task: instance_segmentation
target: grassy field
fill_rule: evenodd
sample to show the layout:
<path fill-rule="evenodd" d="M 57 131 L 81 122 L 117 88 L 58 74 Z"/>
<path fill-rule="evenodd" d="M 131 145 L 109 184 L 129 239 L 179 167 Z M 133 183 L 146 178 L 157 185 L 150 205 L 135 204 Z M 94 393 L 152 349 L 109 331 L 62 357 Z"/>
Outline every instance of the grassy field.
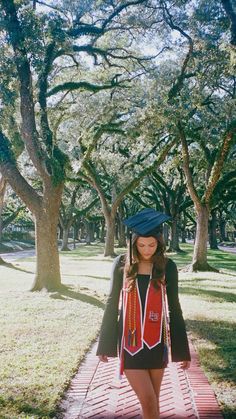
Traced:
<path fill-rule="evenodd" d="M 102 245 L 80 246 L 74 251 L 61 254 L 62 283 L 69 285 L 69 290 L 63 294 L 42 292 L 32 293 L 29 290 L 33 282 L 35 258 L 21 259 L 14 263 L 14 267 L 0 267 L 0 328 L 1 332 L 0 347 L 0 419 L 11 419 L 39 419 L 56 417 L 58 402 L 88 349 L 98 334 L 103 312 L 104 305 L 109 288 L 109 278 L 112 259 L 102 257 Z M 209 251 L 209 260 L 211 264 L 220 269 L 221 273 L 190 273 L 180 269 L 191 261 L 192 245 L 181 245 L 185 252 L 179 255 L 171 254 L 170 257 L 175 260 L 180 270 L 180 281 L 179 286 L 181 303 L 188 330 L 198 351 L 203 368 L 211 382 L 226 418 L 233 418 L 236 414 L 234 403 L 236 398 L 235 383 L 235 359 L 236 337 L 233 329 L 235 323 L 236 277 L 236 256 L 220 251 Z M 117 249 L 118 254 L 123 249 Z"/>

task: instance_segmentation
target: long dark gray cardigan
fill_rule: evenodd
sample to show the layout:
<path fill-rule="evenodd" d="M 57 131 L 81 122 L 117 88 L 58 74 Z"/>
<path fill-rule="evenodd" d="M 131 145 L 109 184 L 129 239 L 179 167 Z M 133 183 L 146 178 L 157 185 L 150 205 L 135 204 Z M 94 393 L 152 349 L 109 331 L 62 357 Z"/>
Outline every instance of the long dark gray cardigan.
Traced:
<path fill-rule="evenodd" d="M 120 255 L 113 262 L 111 277 L 111 286 L 104 313 L 97 351 L 97 355 L 106 355 L 110 357 L 116 357 L 118 353 L 118 310 L 120 294 L 123 284 L 123 277 L 124 255 Z M 178 273 L 176 265 L 171 259 L 168 259 L 166 266 L 166 288 L 170 320 L 171 352 L 172 363 L 191 359 L 185 325 L 179 300 L 178 293 Z"/>

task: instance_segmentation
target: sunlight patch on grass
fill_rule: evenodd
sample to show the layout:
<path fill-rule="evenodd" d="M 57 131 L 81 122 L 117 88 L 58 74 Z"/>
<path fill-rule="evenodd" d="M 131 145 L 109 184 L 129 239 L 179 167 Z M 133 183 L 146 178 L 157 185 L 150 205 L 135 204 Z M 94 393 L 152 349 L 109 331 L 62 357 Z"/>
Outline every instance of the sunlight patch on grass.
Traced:
<path fill-rule="evenodd" d="M 69 281 L 78 286 L 79 292 L 74 289 L 74 299 L 63 295 L 63 299 L 54 298 L 54 293 L 41 292 L 31 293 L 29 290 L 33 282 L 33 275 L 22 271 L 1 267 L 0 322 L 1 333 L 0 352 L 0 360 L 1 380 L 4 384 L 0 390 L 0 410 L 3 418 L 24 418 L 29 415 L 34 418 L 47 418 L 55 416 L 55 406 L 71 377 L 76 371 L 78 366 L 97 334 L 99 329 L 103 312 L 102 308 L 96 306 L 96 301 L 100 301 L 91 287 L 85 282 L 89 291 L 82 289 L 78 272 L 78 265 L 72 260 L 69 269 L 74 275 L 74 281 Z M 22 269 L 30 269 L 31 262 L 19 261 L 18 266 Z M 105 262 L 103 269 L 105 273 L 110 263 Z M 91 296 L 94 300 L 88 300 Z M 102 276 L 103 271 L 99 271 Z"/>
<path fill-rule="evenodd" d="M 179 288 L 181 304 L 187 327 L 200 358 L 201 365 L 212 385 L 226 418 L 233 418 L 235 414 L 236 386 L 235 387 L 236 367 L 235 350 L 236 346 L 235 323 L 236 279 L 234 272 L 228 273 L 200 272 L 196 273 L 180 272 Z"/>

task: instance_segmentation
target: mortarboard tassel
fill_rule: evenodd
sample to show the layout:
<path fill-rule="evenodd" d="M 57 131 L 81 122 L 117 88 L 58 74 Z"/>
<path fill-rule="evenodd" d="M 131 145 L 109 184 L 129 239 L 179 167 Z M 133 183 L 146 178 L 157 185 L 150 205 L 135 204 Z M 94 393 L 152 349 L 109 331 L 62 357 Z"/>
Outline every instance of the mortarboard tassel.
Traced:
<path fill-rule="evenodd" d="M 132 334 L 131 330 L 129 328 L 128 335 L 128 346 L 130 347 L 131 346 L 131 342 Z"/>
<path fill-rule="evenodd" d="M 166 365 L 167 365 L 168 361 L 168 344 L 167 327 L 165 312 L 165 309 L 163 315 L 164 315 L 163 322 L 164 341 L 163 352 L 163 360 Z"/>
<path fill-rule="evenodd" d="M 136 330 L 136 329 L 132 331 L 132 339 L 133 337 L 132 342 L 132 346 L 134 347 L 138 346 L 137 345 Z"/>
<path fill-rule="evenodd" d="M 130 267 L 132 264 L 132 231 L 130 231 L 129 234 L 129 257 Z"/>

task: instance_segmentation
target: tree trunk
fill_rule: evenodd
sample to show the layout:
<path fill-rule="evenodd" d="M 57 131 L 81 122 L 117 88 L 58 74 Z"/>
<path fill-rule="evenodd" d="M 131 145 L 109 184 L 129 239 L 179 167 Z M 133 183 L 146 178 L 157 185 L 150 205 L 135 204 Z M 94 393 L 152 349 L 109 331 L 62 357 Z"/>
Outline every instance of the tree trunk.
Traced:
<path fill-rule="evenodd" d="M 226 232 L 225 230 L 226 226 L 226 221 L 221 217 L 219 221 L 220 235 L 220 240 L 224 242 L 225 241 L 227 241 Z"/>
<path fill-rule="evenodd" d="M 205 205 L 201 205 L 196 208 L 197 216 L 197 225 L 193 257 L 191 268 L 192 271 L 218 271 L 213 268 L 208 264 L 207 259 L 207 252 L 208 234 L 208 230 L 209 210 Z"/>
<path fill-rule="evenodd" d="M 61 251 L 70 251 L 69 247 L 68 246 L 68 242 L 70 227 L 70 225 L 66 225 L 63 229 L 63 235 L 62 242 Z"/>
<path fill-rule="evenodd" d="M 100 239 L 101 243 L 105 243 L 105 224 L 103 220 L 101 223 L 101 232 Z"/>
<path fill-rule="evenodd" d="M 186 242 L 186 226 L 187 222 L 186 215 L 187 214 L 183 213 L 183 220 L 181 230 L 181 240 L 184 245 Z"/>
<path fill-rule="evenodd" d="M 121 218 L 121 214 L 123 219 L 123 212 L 121 213 L 119 211 L 118 218 L 118 246 L 121 247 L 126 247 L 126 242 L 125 227 L 123 223 Z"/>
<path fill-rule="evenodd" d="M 114 244 L 115 226 L 115 220 L 111 217 L 107 217 L 106 220 L 106 234 L 105 245 L 104 256 L 112 256 L 112 257 L 116 256 L 115 252 L 114 251 Z"/>
<path fill-rule="evenodd" d="M 3 226 L 1 212 L 2 212 L 0 207 L 0 244 L 2 241 L 2 236 Z"/>
<path fill-rule="evenodd" d="M 115 241 L 118 241 L 119 239 L 119 231 L 118 222 L 116 222 L 115 225 Z"/>
<path fill-rule="evenodd" d="M 78 240 L 79 230 L 79 224 L 76 222 L 73 227 L 74 227 L 74 239 L 77 240 Z"/>
<path fill-rule="evenodd" d="M 164 224 L 163 229 L 163 234 L 165 245 L 167 246 L 169 242 L 169 226 L 166 224 Z"/>
<path fill-rule="evenodd" d="M 120 224 L 119 229 L 119 239 L 118 246 L 121 247 L 126 247 L 126 241 L 125 228 L 124 226 Z"/>
<path fill-rule="evenodd" d="M 2 240 L 2 234 L 3 226 L 2 219 L 2 215 L 4 204 L 4 200 L 6 189 L 7 182 L 6 181 L 3 176 L 0 175 L 0 244 Z"/>
<path fill-rule="evenodd" d="M 0 265 L 5 265 L 6 263 L 0 256 Z"/>
<path fill-rule="evenodd" d="M 74 225 L 73 226 L 73 249 L 76 249 L 76 236 L 77 238 L 76 233 L 76 229 Z"/>
<path fill-rule="evenodd" d="M 169 252 L 184 252 L 180 249 L 179 244 L 179 234 L 177 222 L 177 218 L 176 217 L 172 219 L 171 228 L 171 238 L 168 250 L 166 251 Z"/>
<path fill-rule="evenodd" d="M 210 246 L 211 249 L 218 249 L 217 238 L 216 230 L 217 226 L 216 210 L 212 210 L 211 213 L 210 228 L 210 232 L 209 236 Z"/>
<path fill-rule="evenodd" d="M 96 239 L 98 242 L 100 239 L 100 231 L 99 224 L 100 223 L 96 222 L 94 232 Z"/>
<path fill-rule="evenodd" d="M 181 240 L 184 245 L 186 242 L 186 230 L 183 228 L 182 227 L 181 234 Z"/>
<path fill-rule="evenodd" d="M 90 245 L 91 243 L 91 235 L 90 222 L 86 221 L 84 222 L 85 228 L 85 232 L 86 230 L 85 236 L 85 240 L 87 245 Z"/>
<path fill-rule="evenodd" d="M 60 223 L 58 224 L 59 232 L 58 239 L 63 240 L 63 229 Z"/>
<path fill-rule="evenodd" d="M 41 210 L 35 213 L 36 244 L 36 274 L 34 283 L 31 291 L 39 291 L 44 288 L 49 291 L 57 291 L 64 288 L 61 283 L 57 234 L 58 221 L 59 217 L 59 209 L 63 187 L 62 185 L 56 188 L 50 188 L 45 193 Z"/>
<path fill-rule="evenodd" d="M 91 222 L 89 222 L 89 226 L 90 234 L 91 242 L 94 242 L 95 240 L 94 234 L 95 230 L 95 226 L 93 221 Z"/>

